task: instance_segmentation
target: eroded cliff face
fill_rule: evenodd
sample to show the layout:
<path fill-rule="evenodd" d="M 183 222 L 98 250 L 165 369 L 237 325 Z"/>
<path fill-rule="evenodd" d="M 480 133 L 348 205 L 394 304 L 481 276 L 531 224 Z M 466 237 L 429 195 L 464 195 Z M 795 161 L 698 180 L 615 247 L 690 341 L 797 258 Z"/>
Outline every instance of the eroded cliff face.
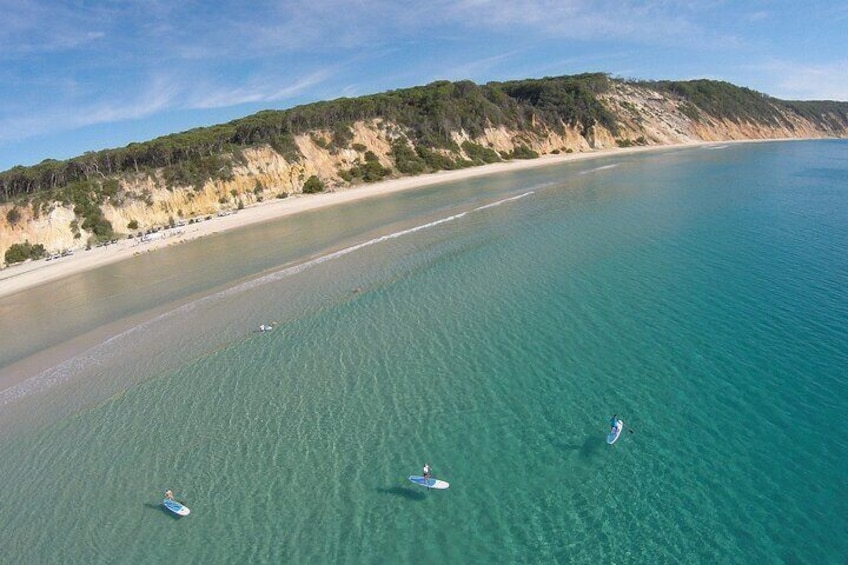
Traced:
<path fill-rule="evenodd" d="M 384 167 L 392 168 L 391 143 L 402 134 L 402 128 L 394 124 L 375 120 L 356 123 L 352 128 L 353 138 L 346 149 L 331 150 L 331 132 L 317 131 L 294 138 L 303 159 L 291 163 L 268 146 L 243 150 L 242 164 L 234 166 L 231 180 L 208 182 L 201 187 L 168 188 L 159 174 L 122 178 L 119 194 L 102 206 L 103 214 L 118 234 L 132 234 L 254 204 L 260 201 L 300 193 L 307 179 L 315 174 L 330 191 L 352 188 L 339 174 L 364 160 L 365 151 L 372 151 Z M 565 128 L 563 132 L 512 131 L 502 127 L 487 128 L 479 137 L 473 138 L 463 131 L 454 132 L 453 137 L 459 146 L 467 140 L 500 153 L 508 153 L 523 145 L 541 154 L 583 152 L 613 148 L 621 144 L 668 145 L 707 141 L 749 140 L 846 136 L 848 132 L 824 132 L 811 123 L 796 116 L 785 116 L 793 127 L 738 123 L 703 115 L 696 122 L 680 110 L 682 101 L 650 90 L 627 84 L 617 84 L 601 99 L 618 119 L 619 129 L 616 135 L 600 126 L 590 127 L 585 136 L 576 128 Z M 42 244 L 49 253 L 86 247 L 92 234 L 81 227 L 72 209 L 57 202 L 36 212 L 32 206 L 16 208 L 14 222 L 9 221 L 10 204 L 0 206 L 0 262 L 9 246 L 16 243 Z"/>
<path fill-rule="evenodd" d="M 232 179 L 227 181 L 207 182 L 199 189 L 192 187 L 167 188 L 163 180 L 149 176 L 126 180 L 120 184 L 122 195 L 130 197 L 116 203 L 108 202 L 102 207 L 105 216 L 117 232 L 132 233 L 191 219 L 215 214 L 283 195 L 299 192 L 305 180 L 316 172 L 313 162 L 308 160 L 302 163 L 290 163 L 268 147 L 245 150 L 246 165 L 234 167 Z M 138 225 L 133 230 L 127 226 L 132 222 Z"/>
<path fill-rule="evenodd" d="M 661 145 L 713 141 L 755 140 L 795 138 L 819 138 L 848 135 L 848 132 L 825 132 L 817 128 L 814 124 L 795 115 L 783 112 L 783 119 L 790 123 L 792 127 L 750 123 L 738 123 L 700 112 L 699 120 L 694 120 L 681 110 L 684 100 L 629 84 L 615 83 L 610 93 L 602 97 L 604 101 L 617 117 L 620 125 L 619 139 L 629 139 L 634 141 L 643 135 L 648 145 Z"/>

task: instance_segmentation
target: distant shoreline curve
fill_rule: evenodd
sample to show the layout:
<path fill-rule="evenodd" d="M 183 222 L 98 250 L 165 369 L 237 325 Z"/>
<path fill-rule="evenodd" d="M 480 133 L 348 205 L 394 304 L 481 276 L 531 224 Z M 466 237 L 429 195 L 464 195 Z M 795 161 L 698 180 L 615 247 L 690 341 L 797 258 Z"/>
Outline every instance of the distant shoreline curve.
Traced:
<path fill-rule="evenodd" d="M 171 246 L 214 234 L 269 221 L 316 209 L 340 205 L 359 200 L 432 185 L 453 182 L 481 176 L 556 165 L 568 162 L 643 152 L 669 150 L 705 146 L 774 141 L 801 141 L 799 138 L 694 142 L 679 144 L 606 149 L 589 152 L 542 156 L 534 159 L 499 162 L 460 170 L 442 171 L 422 175 L 397 178 L 335 191 L 310 195 L 296 195 L 288 198 L 258 203 L 240 210 L 236 213 L 166 230 L 159 239 L 144 242 L 138 239 L 123 239 L 112 245 L 78 252 L 72 256 L 46 261 L 42 259 L 11 266 L 0 270 L 0 299 L 18 293 L 33 287 Z"/>

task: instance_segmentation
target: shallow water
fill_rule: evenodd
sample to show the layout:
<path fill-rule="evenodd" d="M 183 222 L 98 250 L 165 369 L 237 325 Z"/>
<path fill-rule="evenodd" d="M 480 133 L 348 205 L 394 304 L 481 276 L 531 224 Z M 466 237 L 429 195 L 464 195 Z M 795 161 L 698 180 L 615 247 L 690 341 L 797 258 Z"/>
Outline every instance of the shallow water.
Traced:
<path fill-rule="evenodd" d="M 122 264 L 80 278 L 99 297 L 98 284 L 112 284 L 113 303 L 98 310 L 82 301 L 73 314 L 91 331 L 116 318 L 138 317 L 108 341 L 0 396 L 0 523 L 5 557 L 11 563 L 159 563 L 174 558 L 193 562 L 398 563 L 428 561 L 453 563 L 844 562 L 848 555 L 848 440 L 832 430 L 848 407 L 848 143 L 823 141 L 756 144 L 642 154 L 526 171 L 405 193 L 252 228 L 149 255 L 150 265 Z M 115 271 L 135 280 L 165 263 L 175 272 L 169 285 L 147 284 L 144 298 L 131 298 Z M 451 489 L 431 493 L 406 481 L 426 460 Z M 20 360 L 73 334 L 57 330 L 56 335 L 17 347 L 3 359 Z M 158 505 L 168 487 L 193 510 L 190 517 L 175 520 Z M 625 432 L 614 446 L 605 445 L 608 418 L 615 412 L 625 421 Z M 260 322 L 279 321 L 273 333 L 253 332 Z"/>

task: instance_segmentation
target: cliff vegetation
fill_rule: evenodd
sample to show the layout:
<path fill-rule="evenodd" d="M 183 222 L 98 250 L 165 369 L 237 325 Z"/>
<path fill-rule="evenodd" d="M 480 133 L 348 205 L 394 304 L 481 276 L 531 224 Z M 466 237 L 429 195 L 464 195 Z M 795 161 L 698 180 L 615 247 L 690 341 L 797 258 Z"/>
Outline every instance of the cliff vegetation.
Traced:
<path fill-rule="evenodd" d="M 93 245 L 253 204 L 268 198 L 341 189 L 387 178 L 475 166 L 504 160 L 533 158 L 546 154 L 590 151 L 602 148 L 745 139 L 840 137 L 848 136 L 848 103 L 828 101 L 782 101 L 752 90 L 717 81 L 628 81 L 594 73 L 484 84 L 445 81 L 350 99 L 344 98 L 281 110 L 265 111 L 224 124 L 195 129 L 120 148 L 92 152 L 64 161 L 46 160 L 32 167 L 15 167 L 0 174 L 0 256 L 8 263 Z"/>

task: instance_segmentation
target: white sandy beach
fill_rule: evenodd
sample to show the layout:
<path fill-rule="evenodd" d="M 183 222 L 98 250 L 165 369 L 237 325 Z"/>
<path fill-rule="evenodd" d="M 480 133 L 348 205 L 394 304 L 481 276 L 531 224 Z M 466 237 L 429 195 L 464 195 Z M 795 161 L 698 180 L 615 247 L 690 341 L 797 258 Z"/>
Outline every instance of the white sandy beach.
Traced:
<path fill-rule="evenodd" d="M 209 220 L 165 230 L 162 238 L 144 243 L 138 239 L 123 239 L 114 244 L 85 251 L 77 251 L 74 255 L 49 261 L 37 260 L 9 267 L 0 271 L 0 297 L 7 296 L 40 284 L 82 272 L 212 234 L 276 219 L 306 211 L 434 184 L 460 180 L 484 175 L 553 165 L 571 161 L 591 159 L 620 154 L 716 144 L 716 141 L 681 145 L 620 148 L 562 155 L 549 155 L 534 159 L 496 163 L 472 168 L 394 179 L 332 192 L 310 195 L 297 195 L 286 199 L 263 202 L 226 216 L 216 216 Z"/>

